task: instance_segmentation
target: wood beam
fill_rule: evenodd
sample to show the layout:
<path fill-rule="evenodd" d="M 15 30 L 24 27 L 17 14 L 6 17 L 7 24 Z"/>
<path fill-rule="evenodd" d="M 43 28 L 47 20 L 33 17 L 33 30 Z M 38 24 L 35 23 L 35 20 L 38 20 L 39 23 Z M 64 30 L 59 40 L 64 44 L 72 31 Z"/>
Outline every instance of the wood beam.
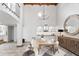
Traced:
<path fill-rule="evenodd" d="M 55 6 L 59 3 L 24 3 L 24 5 L 41 5 L 39 6 L 44 5 L 55 5 Z"/>

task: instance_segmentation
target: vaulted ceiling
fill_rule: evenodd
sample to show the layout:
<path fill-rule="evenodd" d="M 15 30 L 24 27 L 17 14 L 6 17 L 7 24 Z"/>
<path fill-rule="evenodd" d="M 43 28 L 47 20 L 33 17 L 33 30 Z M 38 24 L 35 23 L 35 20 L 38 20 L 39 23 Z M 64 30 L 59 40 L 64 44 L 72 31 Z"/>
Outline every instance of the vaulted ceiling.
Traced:
<path fill-rule="evenodd" d="M 49 5 L 47 6 L 51 5 L 55 5 L 55 6 L 59 3 L 24 3 L 24 5 L 41 5 L 39 6 L 44 5 Z"/>

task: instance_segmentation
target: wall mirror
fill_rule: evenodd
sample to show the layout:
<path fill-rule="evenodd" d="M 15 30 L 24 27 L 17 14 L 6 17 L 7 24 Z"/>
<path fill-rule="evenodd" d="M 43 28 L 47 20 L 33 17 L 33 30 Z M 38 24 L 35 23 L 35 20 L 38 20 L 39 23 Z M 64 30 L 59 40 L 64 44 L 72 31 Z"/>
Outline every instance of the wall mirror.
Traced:
<path fill-rule="evenodd" d="M 75 14 L 76 15 L 72 15 L 67 18 L 64 23 L 64 31 L 67 33 L 71 35 L 75 35 L 79 33 L 79 15 Z"/>

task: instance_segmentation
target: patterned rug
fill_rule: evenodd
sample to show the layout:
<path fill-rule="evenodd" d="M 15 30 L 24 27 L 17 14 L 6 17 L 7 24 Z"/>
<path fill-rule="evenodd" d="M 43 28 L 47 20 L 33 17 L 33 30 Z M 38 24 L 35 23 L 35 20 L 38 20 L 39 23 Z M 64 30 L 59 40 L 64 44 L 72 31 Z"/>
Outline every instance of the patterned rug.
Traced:
<path fill-rule="evenodd" d="M 47 53 L 44 53 L 43 56 L 53 56 Z"/>
<path fill-rule="evenodd" d="M 74 54 L 70 52 L 65 49 L 61 48 L 58 49 L 58 52 L 57 50 L 55 54 L 53 53 L 52 52 L 52 51 L 47 48 L 42 48 L 39 53 L 39 56 L 76 56 Z M 26 51 L 23 55 L 24 56 L 35 56 L 35 55 L 34 51 L 31 51 L 30 50 Z"/>
<path fill-rule="evenodd" d="M 35 52 L 31 50 L 27 50 L 29 51 L 24 52 L 23 56 L 35 56 Z"/>

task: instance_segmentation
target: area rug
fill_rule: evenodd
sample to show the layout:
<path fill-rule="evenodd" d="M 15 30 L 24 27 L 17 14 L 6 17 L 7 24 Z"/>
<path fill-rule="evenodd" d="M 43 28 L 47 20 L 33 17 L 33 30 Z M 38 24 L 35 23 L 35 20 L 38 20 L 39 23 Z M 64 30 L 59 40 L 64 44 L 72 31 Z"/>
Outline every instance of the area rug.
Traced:
<path fill-rule="evenodd" d="M 47 53 L 44 53 L 43 56 L 53 56 Z"/>
<path fill-rule="evenodd" d="M 31 50 L 27 50 L 29 51 L 24 52 L 23 56 L 35 56 L 35 52 Z"/>
<path fill-rule="evenodd" d="M 43 55 L 44 56 L 64 56 L 66 53 L 63 51 L 59 49 L 59 51 L 58 51 L 54 54 L 50 51 L 45 52 Z"/>
<path fill-rule="evenodd" d="M 44 49 L 41 49 L 38 55 L 39 56 L 71 56 L 75 55 L 70 52 L 60 48 L 59 47 L 58 52 L 57 50 L 55 54 L 51 53 L 53 52 L 51 51 L 47 48 L 42 48 Z M 31 51 L 27 52 L 27 51 L 22 55 L 25 56 L 35 56 L 35 55 L 34 51 Z"/>

